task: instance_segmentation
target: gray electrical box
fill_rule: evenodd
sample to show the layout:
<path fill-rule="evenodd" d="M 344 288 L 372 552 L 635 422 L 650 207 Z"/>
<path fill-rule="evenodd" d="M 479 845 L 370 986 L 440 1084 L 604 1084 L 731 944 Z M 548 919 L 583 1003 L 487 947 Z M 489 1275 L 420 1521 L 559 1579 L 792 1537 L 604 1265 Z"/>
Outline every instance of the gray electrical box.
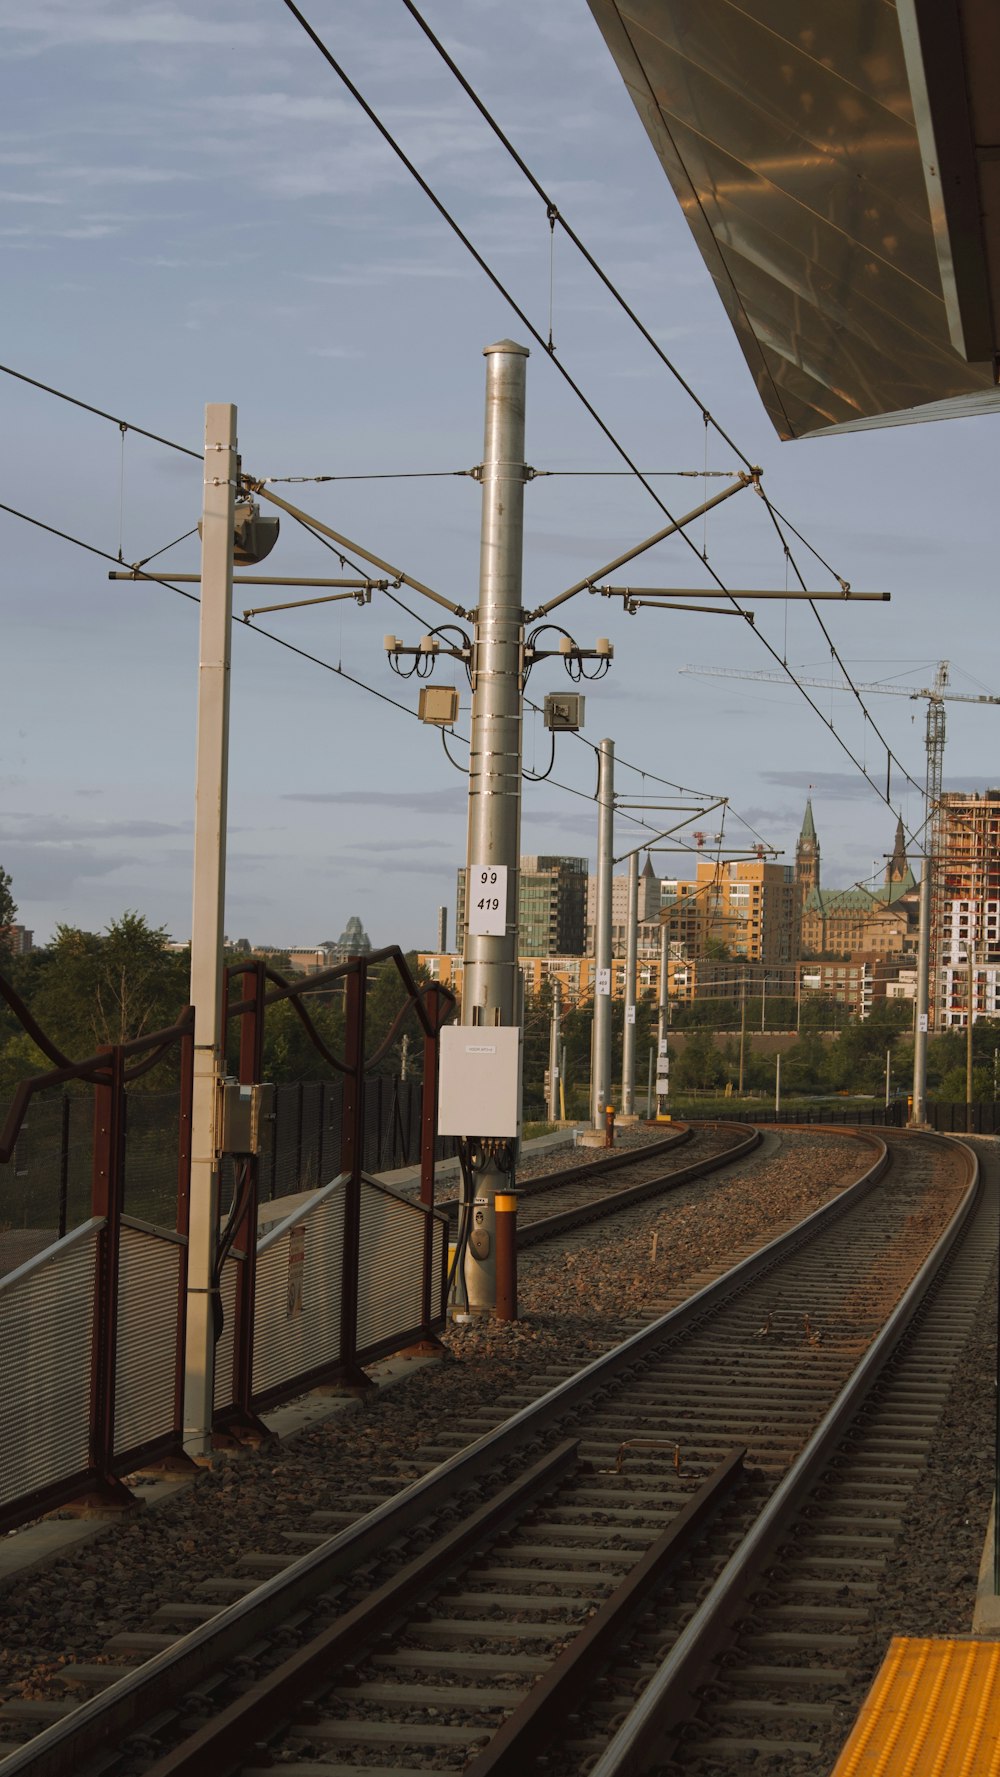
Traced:
<path fill-rule="evenodd" d="M 585 698 L 581 693 L 547 693 L 544 700 L 544 721 L 546 728 L 552 731 L 578 731 L 584 723 Z"/>
<path fill-rule="evenodd" d="M 441 1135 L 515 1138 L 519 1133 L 520 1118 L 521 1030 L 515 1026 L 448 1026 L 440 1032 L 438 1131 Z"/>
<path fill-rule="evenodd" d="M 274 1087 L 270 1084 L 243 1085 L 235 1079 L 226 1077 L 219 1081 L 217 1147 L 219 1154 L 259 1155 L 268 1144 L 273 1121 Z"/>

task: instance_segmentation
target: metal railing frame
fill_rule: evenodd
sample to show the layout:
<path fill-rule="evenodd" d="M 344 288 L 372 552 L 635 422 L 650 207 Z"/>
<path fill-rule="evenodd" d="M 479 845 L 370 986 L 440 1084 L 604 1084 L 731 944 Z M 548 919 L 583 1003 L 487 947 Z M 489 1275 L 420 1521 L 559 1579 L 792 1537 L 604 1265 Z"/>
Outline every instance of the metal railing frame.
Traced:
<path fill-rule="evenodd" d="M 456 1005 L 455 996 L 438 982 L 418 987 L 401 949 L 395 945 L 344 962 L 299 982 L 290 982 L 260 959 L 230 966 L 226 972 L 227 1019 L 240 1021 L 239 1078 L 244 1085 L 260 1083 L 266 1015 L 269 1007 L 289 1001 L 322 1061 L 343 1077 L 340 1170 L 345 1176 L 345 1214 L 341 1301 L 341 1357 L 324 1375 L 348 1386 L 368 1386 L 362 1360 L 372 1361 L 377 1352 L 357 1348 L 357 1315 L 367 1076 L 390 1050 L 407 1015 L 415 1014 L 423 1036 L 423 1085 L 421 1105 L 420 1199 L 425 1215 L 420 1328 L 400 1328 L 402 1336 L 430 1341 L 443 1323 L 444 1281 L 447 1257 L 446 1241 L 441 1276 L 434 1277 L 434 1167 L 437 1132 L 438 1034 Z M 256 1281 L 256 1237 L 261 1159 L 258 1155 L 241 1162 L 234 1211 L 219 1247 L 218 1279 L 227 1253 L 235 1246 L 242 1252 L 237 1287 L 232 1400 L 215 1415 L 216 1430 L 223 1436 L 260 1431 L 253 1388 L 253 1348 Z M 394 966 L 408 995 L 389 1031 L 372 1054 L 365 1054 L 367 988 L 370 969 L 383 962 Z M 328 989 L 343 982 L 346 1014 L 345 1053 L 338 1057 L 321 1039 L 303 1002 L 308 995 Z M 236 983 L 242 983 L 242 998 L 232 998 Z M 325 1379 L 310 1372 L 310 1382 Z"/>
<path fill-rule="evenodd" d="M 0 1134 L 0 1166 L 9 1163 L 33 1099 L 45 1090 L 78 1082 L 93 1087 L 92 1217 L 100 1223 L 95 1270 L 88 1469 L 11 1500 L 0 1511 L 0 1528 L 7 1528 L 71 1500 L 110 1506 L 129 1506 L 135 1498 L 120 1478 L 142 1461 L 169 1458 L 181 1462 L 185 1303 L 190 1163 L 190 1121 L 194 1047 L 193 1007 L 184 1007 L 173 1026 L 121 1044 L 103 1046 L 96 1054 L 76 1063 L 70 1059 L 50 1039 L 6 979 L 0 975 L 0 995 L 27 1034 L 53 1065 L 52 1070 L 19 1082 Z M 161 1436 L 137 1449 L 115 1451 L 115 1397 L 118 1366 L 117 1331 L 125 1176 L 126 1109 L 129 1083 L 153 1069 L 174 1047 L 179 1051 L 180 1097 L 176 1231 L 181 1238 L 177 1317 L 177 1349 L 172 1426 Z M 59 1197 L 59 1239 L 66 1235 L 65 1162 L 68 1122 L 64 1112 Z"/>

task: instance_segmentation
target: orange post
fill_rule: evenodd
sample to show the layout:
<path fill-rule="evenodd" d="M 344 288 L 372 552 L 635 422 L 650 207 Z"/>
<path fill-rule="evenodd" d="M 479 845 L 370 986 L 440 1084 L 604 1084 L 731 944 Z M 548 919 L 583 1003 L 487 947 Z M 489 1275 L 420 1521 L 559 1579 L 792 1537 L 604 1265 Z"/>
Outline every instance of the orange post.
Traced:
<path fill-rule="evenodd" d="M 498 1320 L 514 1320 L 518 1319 L 517 1296 L 517 1249 L 516 1232 L 517 1196 L 510 1194 L 499 1194 L 494 1198 L 495 1221 L 496 1301 L 495 1315 Z"/>
<path fill-rule="evenodd" d="M 614 1144 L 615 1120 L 615 1107 L 609 1104 L 605 1108 L 605 1148 L 612 1148 Z"/>

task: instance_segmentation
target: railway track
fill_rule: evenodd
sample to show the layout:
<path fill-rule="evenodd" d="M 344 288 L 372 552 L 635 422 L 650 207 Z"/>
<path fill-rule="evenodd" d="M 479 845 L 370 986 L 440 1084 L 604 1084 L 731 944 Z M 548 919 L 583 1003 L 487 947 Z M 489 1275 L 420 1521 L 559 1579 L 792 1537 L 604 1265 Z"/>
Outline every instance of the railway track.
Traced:
<path fill-rule="evenodd" d="M 638 1686 L 648 1696 L 672 1650 L 699 1639 L 704 1603 L 736 1560 L 745 1537 L 765 1548 L 760 1516 L 789 1494 L 817 1425 L 828 1423 L 853 1375 L 874 1369 L 875 1337 L 965 1187 L 965 1152 L 932 1139 L 895 1140 L 890 1171 L 884 1147 L 865 1178 L 741 1265 L 577 1375 L 555 1379 L 549 1394 L 513 1412 L 501 1426 L 475 1437 L 492 1405 L 457 1422 L 458 1443 L 435 1470 L 297 1563 L 43 1732 L 5 1761 L 5 1773 L 44 1776 L 108 1767 L 169 1777 L 261 1768 L 260 1746 L 286 1725 L 278 1756 L 288 1777 L 319 1759 L 326 1777 L 359 1768 L 409 1774 L 423 1770 L 516 1771 L 559 1722 L 570 1770 L 605 1757 Z M 581 1671 L 601 1699 L 595 1713 L 580 1714 Z M 79 1684 L 107 1681 L 100 1667 L 68 1675 Z M 639 1640 L 627 1641 L 638 1614 Z"/>
<path fill-rule="evenodd" d="M 760 1132 L 742 1125 L 712 1123 L 696 1130 L 689 1127 L 647 1147 L 608 1154 L 592 1161 L 518 1181 L 518 1244 L 521 1250 L 561 1236 L 588 1223 L 622 1211 L 746 1157 L 761 1143 Z M 443 1206 L 456 1224 L 460 1210 L 456 1199 L 448 1199 Z"/>

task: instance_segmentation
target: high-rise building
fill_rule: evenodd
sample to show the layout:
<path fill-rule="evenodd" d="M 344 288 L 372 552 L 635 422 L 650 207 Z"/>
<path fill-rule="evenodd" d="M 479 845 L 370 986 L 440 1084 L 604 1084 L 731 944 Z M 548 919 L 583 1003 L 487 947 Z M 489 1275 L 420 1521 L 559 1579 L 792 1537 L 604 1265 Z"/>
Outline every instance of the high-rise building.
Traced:
<path fill-rule="evenodd" d="M 716 944 L 734 957 L 770 964 L 792 961 L 795 951 L 797 889 L 792 868 L 756 858 L 723 861 L 708 857 L 698 860 L 695 881 L 673 881 L 660 916 L 666 924 L 670 940 L 685 945 L 691 958 L 705 957 Z"/>
<path fill-rule="evenodd" d="M 966 1026 L 971 1008 L 972 1019 L 1000 1016 L 1000 789 L 988 789 L 982 794 L 945 793 L 940 800 L 934 826 L 935 883 L 932 901 L 930 1022 L 936 1027 Z"/>
<path fill-rule="evenodd" d="M 638 919 L 640 953 L 659 953 L 658 925 L 660 906 L 660 883 L 649 854 L 638 878 Z M 612 879 L 612 955 L 625 955 L 627 937 L 628 901 L 628 875 L 614 875 Z M 587 880 L 586 933 L 586 954 L 594 955 L 597 896 L 597 877 L 592 873 Z"/>
<path fill-rule="evenodd" d="M 583 955 L 584 947 L 587 874 L 587 859 L 574 857 L 542 855 L 521 857 L 518 884 L 519 953 L 524 956 Z M 458 871 L 456 921 L 456 943 L 463 947 L 466 922 L 466 873 L 464 867 Z"/>

